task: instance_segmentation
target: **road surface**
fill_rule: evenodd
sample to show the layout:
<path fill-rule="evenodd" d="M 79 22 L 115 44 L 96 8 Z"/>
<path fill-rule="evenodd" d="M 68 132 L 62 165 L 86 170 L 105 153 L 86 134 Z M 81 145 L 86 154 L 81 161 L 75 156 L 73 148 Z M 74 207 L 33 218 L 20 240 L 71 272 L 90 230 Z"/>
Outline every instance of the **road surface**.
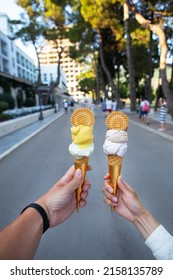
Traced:
<path fill-rule="evenodd" d="M 63 224 L 56 228 L 48 230 L 43 236 L 38 250 L 35 259 L 54 259 L 83 260 L 87 259 L 92 260 L 104 260 L 121 259 L 128 260 L 153 259 L 152 254 L 145 245 L 141 236 L 133 225 L 115 214 L 112 214 L 110 208 L 104 204 L 102 191 L 103 181 L 103 177 L 107 170 L 107 161 L 106 157 L 103 153 L 102 148 L 106 132 L 105 119 L 99 108 L 96 112 L 96 123 L 94 127 L 94 134 L 95 150 L 89 161 L 94 169 L 88 173 L 87 177 L 92 183 L 92 187 L 89 194 L 87 206 L 71 217 Z M 38 134 L 5 158 L 0 163 L 0 176 L 1 180 L 0 197 L 0 211 L 1 215 L 0 224 L 0 230 L 15 218 L 25 206 L 34 201 L 48 190 L 64 173 L 73 163 L 72 157 L 68 151 L 68 147 L 71 142 L 70 127 L 70 111 L 57 120 L 47 128 Z M 129 136 L 128 151 L 124 158 L 123 162 L 122 175 L 127 182 L 134 187 L 145 205 L 153 214 L 169 231 L 173 233 L 172 204 L 173 193 L 172 180 L 173 153 L 172 142 L 132 124 L 129 124 Z"/>

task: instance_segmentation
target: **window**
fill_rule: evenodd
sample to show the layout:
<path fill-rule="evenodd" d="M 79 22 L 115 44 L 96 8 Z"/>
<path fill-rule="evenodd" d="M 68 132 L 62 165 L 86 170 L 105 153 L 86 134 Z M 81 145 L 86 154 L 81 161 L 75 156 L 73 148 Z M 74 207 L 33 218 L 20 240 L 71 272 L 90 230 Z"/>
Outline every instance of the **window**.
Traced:
<path fill-rule="evenodd" d="M 17 51 L 16 56 L 17 54 L 17 63 L 20 64 L 20 55 Z"/>
<path fill-rule="evenodd" d="M 18 77 L 21 77 L 21 74 L 20 67 L 18 67 Z"/>
<path fill-rule="evenodd" d="M 13 57 L 12 60 L 12 66 L 15 67 L 15 62 Z"/>
<path fill-rule="evenodd" d="M 53 75 L 54 74 L 50 73 L 50 82 L 54 81 L 53 80 Z"/>
<path fill-rule="evenodd" d="M 22 66 L 24 66 L 24 57 L 22 55 L 21 59 L 22 57 Z"/>
<path fill-rule="evenodd" d="M 43 77 L 44 82 L 47 82 L 47 74 L 45 73 L 44 72 Z"/>
<path fill-rule="evenodd" d="M 13 42 L 11 42 L 11 49 L 13 53 Z"/>

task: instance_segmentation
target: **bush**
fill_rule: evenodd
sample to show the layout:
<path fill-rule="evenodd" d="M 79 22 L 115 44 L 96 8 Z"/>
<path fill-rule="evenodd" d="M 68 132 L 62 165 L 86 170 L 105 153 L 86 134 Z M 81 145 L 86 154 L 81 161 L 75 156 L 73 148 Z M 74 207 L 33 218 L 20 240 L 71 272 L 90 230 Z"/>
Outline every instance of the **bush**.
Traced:
<path fill-rule="evenodd" d="M 26 107 L 30 107 L 35 106 L 35 100 L 32 98 L 26 98 L 25 102 L 22 104 Z"/>
<path fill-rule="evenodd" d="M 8 107 L 9 107 L 7 102 L 5 101 L 0 101 L 0 113 L 4 112 L 3 111 L 8 109 Z"/>
<path fill-rule="evenodd" d="M 8 105 L 8 109 L 14 109 L 15 105 L 15 101 L 14 98 L 9 94 L 5 93 L 1 95 L 0 98 L 0 102 L 3 101 L 1 102 L 6 102 Z"/>
<path fill-rule="evenodd" d="M 13 97 L 9 94 L 5 94 L 4 96 L 4 100 L 8 103 L 8 108 L 10 109 L 14 109 L 15 105 L 15 101 Z"/>
<path fill-rule="evenodd" d="M 11 119 L 12 117 L 11 116 L 6 114 L 1 114 L 0 112 L 0 122 L 6 121 Z"/>

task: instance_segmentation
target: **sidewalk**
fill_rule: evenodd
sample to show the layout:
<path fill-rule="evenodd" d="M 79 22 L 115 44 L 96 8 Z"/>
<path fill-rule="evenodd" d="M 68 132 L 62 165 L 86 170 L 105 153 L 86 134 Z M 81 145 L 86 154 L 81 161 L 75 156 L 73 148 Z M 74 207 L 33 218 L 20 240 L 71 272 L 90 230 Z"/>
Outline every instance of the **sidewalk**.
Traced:
<path fill-rule="evenodd" d="M 2 159 L 14 150 L 27 141 L 42 130 L 52 123 L 57 119 L 64 114 L 64 110 L 60 110 L 59 112 L 55 114 L 55 113 L 50 115 L 42 120 L 39 120 L 36 122 L 16 131 L 5 136 L 0 138 L 0 160 Z"/>
<path fill-rule="evenodd" d="M 154 112 L 150 114 L 150 123 L 148 126 L 145 122 L 145 124 L 142 124 L 140 117 L 139 119 L 139 114 L 138 114 L 135 112 L 130 112 L 130 110 L 129 108 L 125 108 L 124 107 L 123 112 L 127 114 L 129 118 L 129 122 L 133 123 L 135 125 L 142 127 L 142 128 L 152 132 L 163 137 L 172 141 L 173 141 L 173 122 L 170 115 L 168 113 L 166 121 L 167 125 L 167 129 L 165 131 L 161 131 L 157 130 L 160 128 L 159 114 L 159 110 L 158 112 Z"/>

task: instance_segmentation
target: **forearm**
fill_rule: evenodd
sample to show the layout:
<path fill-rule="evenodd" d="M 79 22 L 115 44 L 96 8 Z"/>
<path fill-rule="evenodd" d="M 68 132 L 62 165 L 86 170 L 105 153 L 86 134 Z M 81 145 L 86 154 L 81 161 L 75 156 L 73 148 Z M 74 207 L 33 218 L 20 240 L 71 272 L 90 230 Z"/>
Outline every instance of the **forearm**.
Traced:
<path fill-rule="evenodd" d="M 142 214 L 135 219 L 134 223 L 141 234 L 144 238 L 146 240 L 151 234 L 159 225 L 159 224 L 151 214 L 146 210 L 142 213 Z"/>
<path fill-rule="evenodd" d="M 0 259 L 32 259 L 34 256 L 39 244 L 42 235 L 43 229 L 43 222 L 42 218 L 38 212 L 34 209 L 28 208 L 12 223 L 5 228 L 0 234 Z"/>

